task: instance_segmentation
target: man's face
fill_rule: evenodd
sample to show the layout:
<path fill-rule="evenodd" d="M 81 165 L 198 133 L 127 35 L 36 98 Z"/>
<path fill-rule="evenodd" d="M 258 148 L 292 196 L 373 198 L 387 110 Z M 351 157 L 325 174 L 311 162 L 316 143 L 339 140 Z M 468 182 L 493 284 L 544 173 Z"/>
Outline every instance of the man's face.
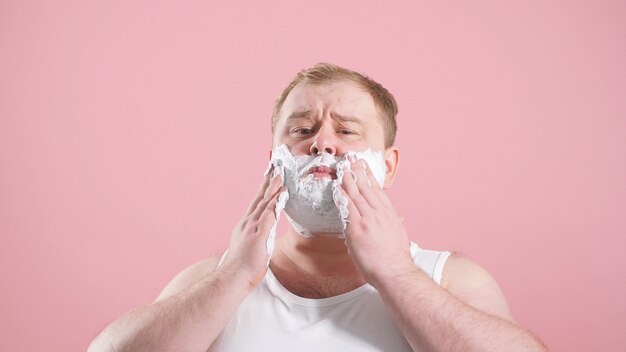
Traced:
<path fill-rule="evenodd" d="M 285 206 L 285 210 L 294 229 L 305 236 L 325 234 L 341 237 L 346 226 L 345 217 L 348 209 L 338 207 L 335 199 L 341 179 L 337 180 L 349 165 L 345 158 L 347 152 L 355 152 L 355 156 L 368 162 L 370 168 L 378 183 L 389 188 L 393 180 L 397 163 L 397 148 L 393 147 L 385 149 L 383 124 L 379 116 L 379 111 L 370 95 L 353 84 L 346 82 L 334 82 L 325 84 L 297 84 L 285 100 L 275 127 L 273 139 L 273 160 L 283 165 L 285 173 L 285 184 L 289 193 L 289 199 Z"/>
<path fill-rule="evenodd" d="M 384 128 L 377 109 L 373 100 L 369 94 L 352 83 L 342 81 L 323 84 L 305 84 L 301 83 L 295 86 L 284 101 L 275 130 L 273 138 L 273 147 L 282 144 L 286 144 L 294 155 L 315 154 L 323 151 L 341 157 L 348 151 L 360 151 L 370 148 L 374 151 L 384 151 Z"/>

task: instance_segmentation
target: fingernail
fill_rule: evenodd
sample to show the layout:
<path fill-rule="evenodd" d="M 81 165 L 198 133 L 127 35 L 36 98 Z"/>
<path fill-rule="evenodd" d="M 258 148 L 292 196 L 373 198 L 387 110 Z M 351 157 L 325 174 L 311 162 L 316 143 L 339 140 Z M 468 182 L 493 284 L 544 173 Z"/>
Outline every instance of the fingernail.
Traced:
<path fill-rule="evenodd" d="M 356 156 L 352 154 L 349 154 L 348 156 L 348 160 L 353 163 L 356 162 Z"/>
<path fill-rule="evenodd" d="M 361 167 L 365 170 L 367 169 L 367 162 L 366 164 L 365 160 L 361 159 L 360 162 Z"/>

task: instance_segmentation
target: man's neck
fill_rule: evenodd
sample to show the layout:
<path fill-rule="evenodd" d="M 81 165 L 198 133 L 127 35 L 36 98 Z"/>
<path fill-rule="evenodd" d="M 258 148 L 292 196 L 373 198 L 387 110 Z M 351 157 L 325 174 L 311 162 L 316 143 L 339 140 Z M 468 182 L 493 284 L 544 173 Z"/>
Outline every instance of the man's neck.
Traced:
<path fill-rule="evenodd" d="M 283 265 L 289 263 L 299 270 L 314 275 L 329 277 L 352 276 L 360 276 L 347 249 L 344 239 L 331 235 L 315 235 L 310 237 L 306 237 L 296 232 L 290 225 L 285 235 L 278 238 L 276 249 L 278 253 L 274 253 Z"/>
<path fill-rule="evenodd" d="M 305 237 L 299 234 L 290 226 L 286 234 L 277 238 L 276 247 L 271 259 L 270 268 L 280 283 L 289 291 L 299 296 L 307 298 L 323 298 L 335 296 L 353 290 L 367 282 L 358 272 L 347 250 L 344 239 L 330 236 L 323 236 Z"/>

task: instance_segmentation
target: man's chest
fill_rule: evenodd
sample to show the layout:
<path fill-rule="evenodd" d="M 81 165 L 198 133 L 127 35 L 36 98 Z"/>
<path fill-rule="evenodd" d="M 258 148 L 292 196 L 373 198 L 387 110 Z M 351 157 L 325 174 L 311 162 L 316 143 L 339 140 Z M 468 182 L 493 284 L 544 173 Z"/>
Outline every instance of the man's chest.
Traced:
<path fill-rule="evenodd" d="M 295 298 L 281 289 L 276 288 L 273 281 L 267 282 L 267 278 L 244 300 L 210 351 L 337 351 L 410 351 L 408 344 L 393 322 L 386 308 L 373 288 L 365 287 L 343 297 L 334 297 L 320 300 Z"/>

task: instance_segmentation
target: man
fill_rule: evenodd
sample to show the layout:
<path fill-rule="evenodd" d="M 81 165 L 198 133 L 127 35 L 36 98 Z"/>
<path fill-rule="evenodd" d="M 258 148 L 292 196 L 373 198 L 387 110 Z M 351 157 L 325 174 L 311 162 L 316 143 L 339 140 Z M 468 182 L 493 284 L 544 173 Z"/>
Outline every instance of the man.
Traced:
<path fill-rule="evenodd" d="M 300 72 L 277 100 L 272 120 L 273 142 L 272 172 L 267 172 L 257 194 L 233 232 L 227 252 L 192 265 L 176 276 L 166 287 L 154 303 L 126 314 L 112 323 L 91 344 L 90 351 L 312 351 L 330 350 L 379 351 L 546 351 L 541 342 L 514 322 L 504 297 L 494 279 L 482 268 L 468 259 L 448 253 L 425 250 L 410 242 L 403 224 L 383 190 L 391 186 L 396 174 L 400 152 L 394 145 L 397 107 L 393 96 L 379 84 L 362 74 L 329 64 L 319 64 Z M 311 207 L 309 225 L 302 226 L 294 208 L 288 213 L 290 224 L 286 234 L 277 238 L 274 250 L 269 246 L 276 221 L 276 211 L 285 205 L 281 195 L 287 192 L 295 203 L 298 190 L 286 187 L 287 181 L 301 182 L 292 169 L 277 161 L 276 152 L 281 144 L 295 160 L 328 158 L 349 164 L 344 172 L 339 172 L 339 163 L 328 165 L 318 164 L 306 171 L 307 181 L 315 185 L 332 182 L 332 200 L 341 212 L 342 230 L 321 232 L 309 229 L 323 222 L 324 216 Z M 374 165 L 350 156 L 369 149 L 380 156 L 380 165 Z M 378 178 L 372 170 L 381 165 L 384 174 Z"/>

